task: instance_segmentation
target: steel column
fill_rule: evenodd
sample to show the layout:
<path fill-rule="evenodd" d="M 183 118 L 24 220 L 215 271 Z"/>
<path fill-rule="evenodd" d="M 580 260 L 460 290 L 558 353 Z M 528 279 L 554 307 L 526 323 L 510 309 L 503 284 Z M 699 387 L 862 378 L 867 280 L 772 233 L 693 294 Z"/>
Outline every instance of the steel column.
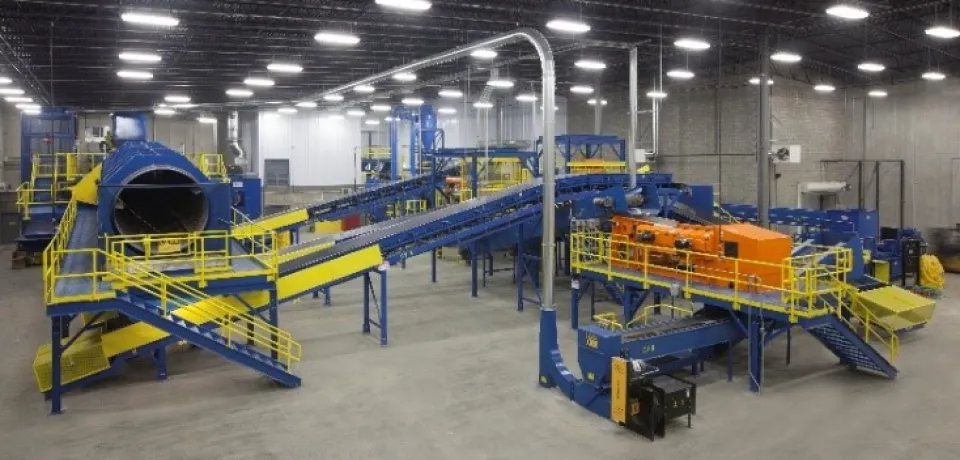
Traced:
<path fill-rule="evenodd" d="M 388 295 L 387 274 L 390 267 L 382 267 L 379 272 L 381 280 L 380 281 L 380 287 L 381 293 L 379 314 L 380 344 L 382 347 L 388 345 Z"/>
<path fill-rule="evenodd" d="M 759 142 L 757 147 L 758 175 L 757 181 L 758 197 L 758 222 L 761 227 L 769 227 L 770 185 L 770 162 L 769 155 L 771 132 L 771 118 L 770 95 L 771 85 L 766 83 L 770 78 L 769 32 L 765 32 L 761 41 L 759 58 L 761 71 L 759 88 L 760 94 L 759 102 L 760 106 L 759 113 Z"/>
<path fill-rule="evenodd" d="M 571 329 L 576 330 L 579 324 L 579 311 L 580 289 L 580 279 L 573 279 L 571 283 L 571 294 L 570 313 Z"/>
<path fill-rule="evenodd" d="M 636 146 L 637 142 L 638 108 L 638 51 L 637 47 L 632 47 L 629 53 L 630 65 L 629 72 L 630 122 L 626 150 L 626 158 L 629 177 L 629 188 L 632 189 L 636 188 L 637 178 Z"/>
<path fill-rule="evenodd" d="M 373 289 L 369 272 L 363 274 L 363 314 L 362 333 L 367 334 L 371 333 L 370 314 L 370 290 Z"/>

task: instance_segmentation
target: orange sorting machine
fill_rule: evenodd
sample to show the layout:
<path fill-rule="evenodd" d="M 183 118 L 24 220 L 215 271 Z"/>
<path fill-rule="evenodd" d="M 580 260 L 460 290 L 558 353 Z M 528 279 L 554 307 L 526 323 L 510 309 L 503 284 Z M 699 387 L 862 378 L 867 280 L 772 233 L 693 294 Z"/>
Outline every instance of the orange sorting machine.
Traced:
<path fill-rule="evenodd" d="M 782 288 L 784 261 L 791 256 L 791 238 L 786 235 L 749 224 L 729 224 L 712 226 L 683 224 L 667 225 L 633 217 L 617 216 L 612 219 L 612 265 L 642 271 L 645 263 L 650 273 L 683 279 L 690 275 L 690 280 L 721 287 L 759 292 Z M 734 286 L 735 280 L 740 285 Z"/>

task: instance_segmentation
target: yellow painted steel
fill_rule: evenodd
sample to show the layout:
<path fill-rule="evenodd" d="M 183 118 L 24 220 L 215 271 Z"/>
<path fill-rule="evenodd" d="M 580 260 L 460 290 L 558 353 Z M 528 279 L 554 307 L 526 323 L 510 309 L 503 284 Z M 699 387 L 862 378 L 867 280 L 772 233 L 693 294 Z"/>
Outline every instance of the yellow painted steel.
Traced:
<path fill-rule="evenodd" d="M 150 344 L 169 336 L 169 334 L 148 324 L 140 322 L 132 324 L 116 330 L 105 333 L 102 336 L 101 342 L 104 353 L 108 358 L 112 358 L 126 352 L 131 351 Z"/>
<path fill-rule="evenodd" d="M 533 179 L 532 173 L 524 167 L 520 160 L 516 158 L 493 158 L 487 159 L 479 158 L 477 164 L 478 174 L 478 195 L 483 196 L 495 193 L 504 189 Z M 461 163 L 460 172 L 460 200 L 465 201 L 473 198 L 472 183 L 471 177 L 472 161 L 466 161 Z"/>
<path fill-rule="evenodd" d="M 333 260 L 306 269 L 300 270 L 280 278 L 277 286 L 279 298 L 284 299 L 298 296 L 313 291 L 319 286 L 363 272 L 379 266 L 384 260 L 379 246 L 374 245 L 345 255 Z"/>
<path fill-rule="evenodd" d="M 90 330 L 85 332 L 68 348 L 64 351 L 61 357 L 61 379 L 63 383 L 69 383 L 109 369 L 110 363 L 101 345 L 101 335 L 99 330 Z M 51 376 L 52 368 L 52 348 L 50 344 L 45 344 L 38 348 L 33 365 L 35 379 L 41 392 L 49 391 L 52 387 L 52 380 Z M 71 339 L 64 339 L 62 343 L 64 345 Z"/>
<path fill-rule="evenodd" d="M 83 203 L 91 205 L 97 205 L 98 199 L 98 184 L 101 176 L 102 164 L 96 166 L 93 170 L 86 174 L 73 188 L 73 198 Z"/>
<path fill-rule="evenodd" d="M 691 310 L 667 304 L 658 304 L 645 307 L 642 314 L 626 323 L 626 327 L 630 327 L 638 324 L 649 325 L 650 314 L 658 310 L 669 310 L 676 313 L 682 318 L 691 316 L 695 313 Z"/>
<path fill-rule="evenodd" d="M 619 357 L 614 357 L 611 361 L 611 391 L 610 395 L 611 407 L 611 419 L 618 424 L 626 424 L 627 420 L 627 405 L 628 383 L 627 361 Z"/>
<path fill-rule="evenodd" d="M 860 292 L 853 291 L 852 296 L 864 308 L 896 332 L 916 327 L 928 323 L 932 317 L 936 306 L 935 301 L 896 286 L 887 286 L 881 288 Z"/>
<path fill-rule="evenodd" d="M 339 233 L 342 229 L 343 225 L 341 221 L 337 220 L 338 221 L 324 221 L 316 222 L 313 226 L 312 232 L 319 234 L 324 234 Z"/>
<path fill-rule="evenodd" d="M 891 279 L 890 274 L 890 262 L 883 260 L 876 260 L 872 261 L 874 268 L 874 277 L 880 281 L 885 283 L 889 283 Z"/>
<path fill-rule="evenodd" d="M 310 216 L 306 209 L 298 209 L 296 210 L 279 213 L 259 219 L 255 221 L 240 225 L 233 229 L 233 233 L 237 235 L 241 235 L 246 232 L 257 232 L 265 230 L 276 230 L 294 226 L 305 223 L 309 220 Z"/>
<path fill-rule="evenodd" d="M 215 180 L 228 181 L 227 169 L 223 160 L 223 156 L 215 153 L 193 153 L 189 154 L 184 154 L 204 175 L 211 179 Z"/>

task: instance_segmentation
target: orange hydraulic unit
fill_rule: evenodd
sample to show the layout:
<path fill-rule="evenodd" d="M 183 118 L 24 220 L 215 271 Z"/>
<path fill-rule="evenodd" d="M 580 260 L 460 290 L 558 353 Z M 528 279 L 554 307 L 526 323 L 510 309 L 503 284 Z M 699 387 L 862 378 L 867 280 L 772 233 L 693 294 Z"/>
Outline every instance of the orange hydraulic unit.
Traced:
<path fill-rule="evenodd" d="M 692 281 L 723 287 L 758 292 L 782 287 L 783 277 L 782 263 L 791 256 L 791 240 L 789 236 L 749 224 L 729 224 L 714 226 L 679 224 L 673 226 L 625 216 L 617 216 L 613 219 L 613 265 L 642 271 L 645 259 L 650 273 L 683 279 L 690 275 Z"/>

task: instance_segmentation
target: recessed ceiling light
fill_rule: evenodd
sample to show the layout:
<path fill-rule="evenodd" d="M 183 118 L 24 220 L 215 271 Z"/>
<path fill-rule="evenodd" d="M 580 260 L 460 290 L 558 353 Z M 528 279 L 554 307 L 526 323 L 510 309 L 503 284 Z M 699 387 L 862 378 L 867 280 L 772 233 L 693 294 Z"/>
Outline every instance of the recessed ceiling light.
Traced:
<path fill-rule="evenodd" d="M 154 110 L 155 115 L 167 116 L 171 116 L 177 113 L 176 112 L 175 110 L 170 108 L 158 108 Z"/>
<path fill-rule="evenodd" d="M 488 80 L 486 84 L 492 87 L 502 89 L 506 89 L 513 88 L 514 84 L 514 81 L 506 79 L 496 78 L 498 79 L 492 79 Z"/>
<path fill-rule="evenodd" d="M 3 85 L 10 84 L 14 81 L 12 79 L 8 77 L 4 77 L 0 76 L 0 85 Z"/>
<path fill-rule="evenodd" d="M 771 59 L 778 62 L 789 63 L 796 63 L 801 61 L 803 57 L 798 54 L 790 52 L 781 51 L 775 53 L 771 55 Z"/>
<path fill-rule="evenodd" d="M 529 93 L 525 93 L 523 94 L 519 94 L 516 96 L 516 100 L 522 102 L 535 102 L 539 99 L 538 98 L 535 94 Z"/>
<path fill-rule="evenodd" d="M 217 123 L 217 119 L 213 117 L 203 116 L 197 117 L 197 121 L 204 124 L 215 124 Z"/>
<path fill-rule="evenodd" d="M 572 33 L 576 34 L 585 33 L 591 30 L 590 26 L 582 22 L 572 20 L 556 19 L 548 22 L 546 25 L 549 29 L 560 32 Z"/>
<path fill-rule="evenodd" d="M 818 92 L 821 92 L 826 93 L 833 92 L 837 89 L 834 85 L 828 84 L 818 84 L 814 86 L 814 90 Z"/>
<path fill-rule="evenodd" d="M 925 33 L 936 38 L 949 39 L 960 37 L 960 30 L 948 25 L 937 25 L 926 29 Z"/>
<path fill-rule="evenodd" d="M 441 89 L 438 93 L 439 96 L 445 98 L 459 98 L 463 97 L 463 92 L 459 90 L 455 89 Z"/>
<path fill-rule="evenodd" d="M 170 16 L 158 15 L 147 13 L 128 12 L 121 15 L 121 19 L 125 22 L 155 26 L 174 27 L 179 24 L 179 19 Z"/>
<path fill-rule="evenodd" d="M 167 102 L 174 103 L 188 103 L 192 100 L 189 96 L 179 95 L 168 95 L 163 99 Z"/>
<path fill-rule="evenodd" d="M 340 32 L 322 31 L 315 34 L 314 39 L 319 43 L 335 45 L 355 45 L 360 42 L 360 38 L 354 35 Z"/>
<path fill-rule="evenodd" d="M 944 73 L 937 71 L 927 71 L 922 76 L 923 79 L 931 81 L 939 81 L 943 80 L 947 77 Z"/>
<path fill-rule="evenodd" d="M 596 99 L 591 99 L 587 101 L 589 105 L 596 105 Z M 601 106 L 606 106 L 608 103 L 609 102 L 605 99 L 603 99 L 601 103 Z"/>
<path fill-rule="evenodd" d="M 458 111 L 454 108 L 448 107 L 438 108 L 437 112 L 441 114 L 456 114 L 457 112 Z"/>
<path fill-rule="evenodd" d="M 381 121 L 373 119 L 368 119 L 370 120 L 365 120 L 364 124 L 365 123 L 367 125 L 379 125 Z"/>
<path fill-rule="evenodd" d="M 408 82 L 415 81 L 417 78 L 416 74 L 408 72 L 401 72 L 393 75 L 393 79 L 399 81 L 404 82 Z"/>
<path fill-rule="evenodd" d="M 695 77 L 694 73 L 688 70 L 684 69 L 675 69 L 667 72 L 667 76 L 674 79 L 683 80 L 689 80 Z"/>
<path fill-rule="evenodd" d="M 129 70 L 121 70 L 117 72 L 118 77 L 125 79 L 136 80 L 149 80 L 153 78 L 153 73 L 145 71 Z"/>
<path fill-rule="evenodd" d="M 241 98 L 250 97 L 254 94 L 252 90 L 245 89 L 239 88 L 232 88 L 226 90 L 226 94 L 231 97 L 236 97 Z"/>
<path fill-rule="evenodd" d="M 282 107 L 277 110 L 278 113 L 287 114 L 293 114 L 298 112 L 297 108 L 291 107 Z"/>
<path fill-rule="evenodd" d="M 758 77 L 754 77 L 748 80 L 748 82 L 752 85 L 759 85 L 760 83 L 760 78 Z M 774 80 L 772 79 L 768 79 L 767 81 L 767 85 L 772 85 L 774 84 Z"/>
<path fill-rule="evenodd" d="M 129 62 L 149 63 L 153 63 L 160 62 L 163 58 L 158 54 L 151 53 L 133 52 L 123 52 L 119 54 L 119 59 Z"/>
<path fill-rule="evenodd" d="M 391 111 L 391 107 L 390 105 L 380 104 L 374 104 L 372 105 L 371 105 L 370 109 L 375 112 L 387 112 Z"/>
<path fill-rule="evenodd" d="M 834 6 L 833 6 L 826 9 L 826 13 L 833 16 L 845 19 L 857 20 L 858 19 L 863 19 L 869 16 L 869 12 L 862 8 L 848 4 L 839 4 Z"/>
<path fill-rule="evenodd" d="M 708 49 L 711 47 L 710 43 L 702 39 L 694 38 L 687 37 L 678 39 L 673 43 L 677 47 L 683 49 L 695 51 L 700 51 Z"/>
<path fill-rule="evenodd" d="M 606 64 L 602 61 L 586 59 L 582 59 L 575 62 L 575 67 L 588 70 L 602 70 L 607 68 Z"/>
<path fill-rule="evenodd" d="M 344 96 L 340 94 L 335 93 L 333 94 L 323 95 L 323 100 L 331 102 L 339 102 L 344 100 Z"/>
<path fill-rule="evenodd" d="M 275 81 L 271 79 L 267 78 L 255 77 L 249 77 L 244 80 L 244 84 L 249 86 L 266 87 L 270 87 L 275 85 Z"/>
<path fill-rule="evenodd" d="M 303 71 L 303 67 L 301 65 L 292 63 L 283 63 L 275 62 L 267 65 L 267 68 L 269 71 L 283 73 L 299 73 Z"/>
<path fill-rule="evenodd" d="M 431 2 L 424 0 L 376 0 L 375 3 L 382 6 L 392 8 L 416 11 L 424 11 L 431 8 Z"/>
<path fill-rule="evenodd" d="M 863 71 L 872 73 L 881 72 L 885 70 L 885 65 L 875 62 L 868 61 L 859 64 L 857 68 Z"/>
<path fill-rule="evenodd" d="M 375 92 L 375 87 L 368 85 L 359 85 L 355 87 L 354 86 L 353 90 L 358 93 L 363 94 L 369 94 Z"/>
<path fill-rule="evenodd" d="M 868 95 L 871 97 L 878 98 L 883 98 L 888 96 L 888 93 L 884 90 L 880 89 L 877 89 L 869 91 Z"/>
<path fill-rule="evenodd" d="M 6 95 L 19 96 L 25 94 L 24 90 L 16 88 L 0 88 L 0 95 Z"/>
<path fill-rule="evenodd" d="M 493 59 L 498 56 L 498 52 L 488 49 L 479 49 L 472 52 L 471 55 L 472 57 L 480 59 Z"/>
<path fill-rule="evenodd" d="M 42 107 L 38 104 L 34 103 L 19 103 L 15 105 L 15 107 L 21 110 L 38 110 Z"/>
<path fill-rule="evenodd" d="M 489 102 L 477 102 L 473 104 L 474 107 L 478 109 L 489 109 L 494 107 L 494 104 Z"/>
<path fill-rule="evenodd" d="M 405 98 L 401 101 L 403 105 L 414 106 L 419 106 L 423 104 L 424 104 L 424 100 L 420 98 L 412 97 L 408 97 L 410 98 Z"/>
<path fill-rule="evenodd" d="M 302 101 L 295 104 L 297 107 L 304 108 L 316 108 L 318 104 L 314 101 Z"/>
<path fill-rule="evenodd" d="M 577 94 L 591 94 L 594 92 L 594 88 L 590 86 L 582 85 L 575 85 L 570 88 L 570 92 Z"/>
<path fill-rule="evenodd" d="M 267 101 L 264 103 L 274 105 L 278 105 L 283 103 L 282 101 L 278 101 L 275 100 L 271 101 Z"/>
<path fill-rule="evenodd" d="M 5 101 L 13 103 L 29 103 L 33 102 L 32 98 L 19 96 L 12 96 L 8 97 L 4 97 Z"/>
<path fill-rule="evenodd" d="M 656 99 L 662 99 L 667 97 L 667 93 L 662 91 L 654 90 L 652 90 L 646 93 L 647 98 Z"/>
<path fill-rule="evenodd" d="M 366 113 L 364 110 L 360 109 L 348 109 L 347 112 L 346 112 L 348 116 L 361 117 L 365 115 Z"/>

